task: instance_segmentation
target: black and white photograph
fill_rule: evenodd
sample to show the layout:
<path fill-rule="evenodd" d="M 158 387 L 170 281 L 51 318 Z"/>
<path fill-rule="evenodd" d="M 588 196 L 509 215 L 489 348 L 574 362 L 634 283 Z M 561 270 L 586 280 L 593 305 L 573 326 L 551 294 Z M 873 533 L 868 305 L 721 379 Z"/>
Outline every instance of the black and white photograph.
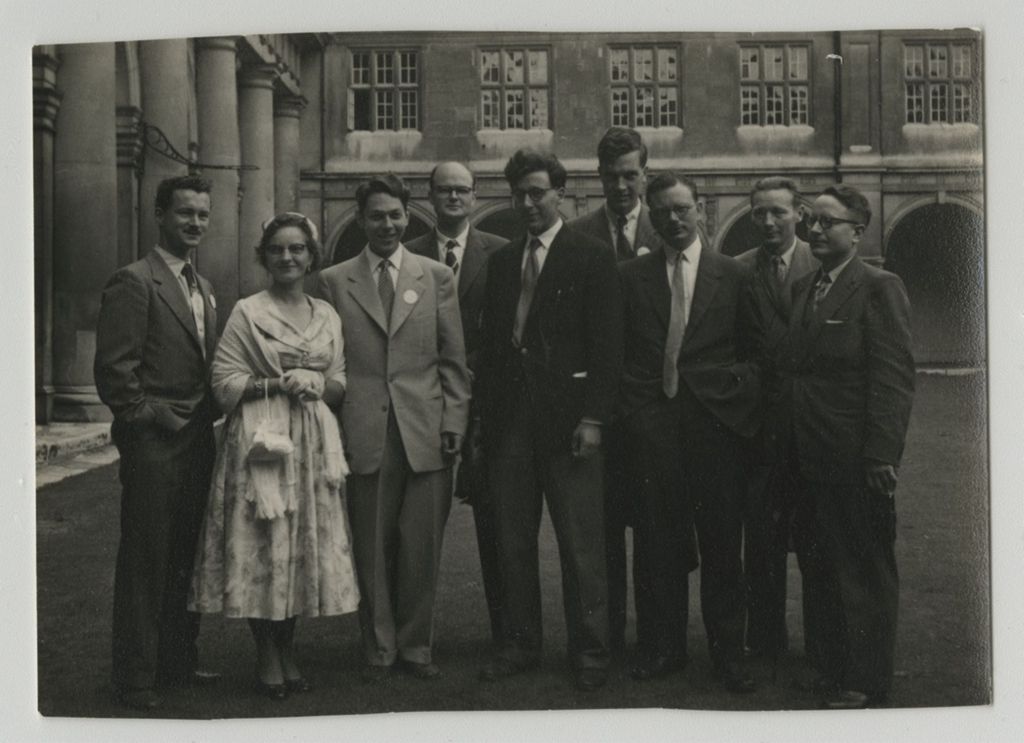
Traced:
<path fill-rule="evenodd" d="M 249 9 L 189 3 L 155 24 L 141 8 L 69 8 L 61 23 L 21 19 L 11 73 L 27 104 L 5 114 L 19 243 L 14 295 L 4 300 L 16 384 L 4 434 L 12 515 L 3 555 L 11 582 L 10 740 L 300 740 L 357 735 L 368 740 L 632 740 L 1013 739 L 1020 730 L 1021 403 L 1019 224 L 1020 151 L 1005 131 L 1024 90 L 1007 41 L 1022 13 L 911 3 L 899 13 L 797 4 L 785 15 L 749 2 L 707 13 L 651 2 L 546 11 L 544 4 L 422 7 Z"/>

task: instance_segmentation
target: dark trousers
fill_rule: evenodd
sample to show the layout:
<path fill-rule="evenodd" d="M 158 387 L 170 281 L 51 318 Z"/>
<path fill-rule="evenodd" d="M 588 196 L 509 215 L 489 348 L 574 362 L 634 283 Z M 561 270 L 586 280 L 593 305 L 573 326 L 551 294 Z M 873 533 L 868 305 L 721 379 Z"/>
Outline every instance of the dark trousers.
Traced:
<path fill-rule="evenodd" d="M 417 474 L 410 469 L 394 413 L 390 411 L 380 470 L 371 474 L 351 475 L 347 478 L 348 506 L 353 542 L 353 554 L 361 596 L 359 613 L 365 656 L 368 664 L 390 666 L 397 658 L 418 663 L 430 663 L 433 634 L 433 609 L 442 548 L 443 533 L 451 504 L 451 468 Z"/>
<path fill-rule="evenodd" d="M 670 651 L 685 655 L 688 589 L 685 573 L 691 568 L 679 543 L 688 539 L 687 512 L 689 508 L 697 536 L 701 574 L 701 609 L 712 661 L 718 665 L 742 658 L 745 611 L 745 592 L 742 562 L 742 514 L 744 483 L 745 442 L 708 411 L 683 383 L 676 398 L 659 402 L 648 413 L 656 418 L 648 423 L 648 451 L 643 461 L 655 483 L 642 496 L 644 515 L 639 518 L 635 534 L 642 557 L 637 589 L 638 631 L 646 636 L 640 645 L 656 652 Z M 646 639 L 650 614 L 651 640 Z"/>
<path fill-rule="evenodd" d="M 886 695 L 891 685 L 898 613 L 898 576 L 895 558 L 895 507 L 893 498 L 868 491 L 861 482 L 805 482 L 803 496 L 798 503 L 796 536 L 805 596 L 805 624 L 816 641 L 813 660 L 819 672 L 836 681 L 843 687 L 873 695 Z"/>
<path fill-rule="evenodd" d="M 199 615 L 186 610 L 187 595 L 216 452 L 212 427 L 207 417 L 202 415 L 175 433 L 152 425 L 138 425 L 115 421 L 111 432 L 120 455 L 121 505 L 121 531 L 115 571 L 112 643 L 112 679 L 116 689 L 151 689 L 158 681 L 178 679 L 190 673 L 196 664 Z"/>
<path fill-rule="evenodd" d="M 606 566 L 608 581 L 608 599 L 610 642 L 612 649 L 624 647 L 628 596 L 626 530 L 634 523 L 635 491 L 634 481 L 629 472 L 629 461 L 628 444 L 621 423 L 617 422 L 605 427 L 605 497 L 604 501 Z"/>
<path fill-rule="evenodd" d="M 753 466 L 748 470 L 747 499 L 744 509 L 744 566 L 747 589 L 747 611 L 746 646 L 752 650 L 774 657 L 789 648 L 785 614 L 786 584 L 788 548 L 793 483 L 786 466 L 770 466 L 761 464 Z"/>
<path fill-rule="evenodd" d="M 503 609 L 504 642 L 501 654 L 516 664 L 529 665 L 539 661 L 542 647 L 541 593 L 539 571 L 538 536 L 545 498 L 556 535 L 560 561 L 569 658 L 574 668 L 605 668 L 609 663 L 607 593 L 603 514 L 603 459 L 600 453 L 588 459 L 573 459 L 567 444 L 565 451 L 538 451 L 533 443 L 537 440 L 526 405 L 517 405 L 501 442 L 487 454 L 489 493 L 493 504 L 505 594 Z"/>

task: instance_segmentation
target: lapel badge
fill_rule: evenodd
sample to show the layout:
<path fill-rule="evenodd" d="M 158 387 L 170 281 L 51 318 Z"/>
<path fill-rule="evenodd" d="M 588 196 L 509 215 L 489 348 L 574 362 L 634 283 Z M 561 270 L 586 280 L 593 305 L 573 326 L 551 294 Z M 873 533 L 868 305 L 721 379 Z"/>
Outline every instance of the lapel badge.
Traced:
<path fill-rule="evenodd" d="M 652 251 L 646 246 L 642 246 L 637 249 L 636 254 L 637 257 L 645 255 Z"/>
<path fill-rule="evenodd" d="M 403 300 L 408 304 L 413 304 L 417 301 L 418 297 L 417 293 L 411 289 L 407 289 L 402 296 Z"/>

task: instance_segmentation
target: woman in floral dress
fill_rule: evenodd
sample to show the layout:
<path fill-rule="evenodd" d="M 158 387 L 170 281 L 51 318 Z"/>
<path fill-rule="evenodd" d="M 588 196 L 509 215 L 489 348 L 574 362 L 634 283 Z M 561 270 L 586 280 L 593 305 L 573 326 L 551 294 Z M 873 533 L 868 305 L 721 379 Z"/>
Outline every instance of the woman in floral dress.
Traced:
<path fill-rule="evenodd" d="M 337 615 L 357 610 L 359 596 L 352 559 L 343 488 L 346 468 L 338 424 L 331 408 L 341 403 L 346 382 L 341 320 L 328 303 L 304 294 L 303 278 L 320 264 L 321 252 L 315 227 L 304 215 L 288 212 L 265 223 L 256 256 L 272 277 L 271 288 L 237 301 L 218 346 L 211 370 L 214 396 L 227 417 L 222 430 L 209 501 L 198 546 L 189 602 L 190 610 L 248 619 L 256 643 L 258 688 L 272 699 L 283 699 L 291 692 L 308 691 L 311 687 L 296 665 L 293 644 L 296 618 Z"/>

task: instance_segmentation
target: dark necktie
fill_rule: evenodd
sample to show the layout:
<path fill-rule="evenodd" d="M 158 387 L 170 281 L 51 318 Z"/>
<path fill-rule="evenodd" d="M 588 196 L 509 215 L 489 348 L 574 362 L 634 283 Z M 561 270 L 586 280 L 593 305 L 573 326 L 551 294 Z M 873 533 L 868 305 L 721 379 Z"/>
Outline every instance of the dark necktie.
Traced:
<path fill-rule="evenodd" d="M 521 290 L 517 307 L 513 332 L 513 340 L 516 347 L 520 347 L 540 270 L 536 251 L 543 243 L 536 237 L 529 242 L 526 264 L 522 273 Z"/>
<path fill-rule="evenodd" d="M 181 271 L 181 275 L 185 278 L 189 291 L 189 300 L 191 313 L 195 324 L 202 351 L 204 356 L 206 352 L 205 345 L 205 329 L 203 299 L 198 287 L 197 279 L 191 263 L 186 262 Z"/>
<path fill-rule="evenodd" d="M 625 233 L 625 227 L 628 222 L 628 217 L 620 215 L 617 219 L 616 226 L 616 247 L 617 259 L 621 261 L 632 257 L 633 252 Z"/>
<path fill-rule="evenodd" d="M 389 260 L 385 259 L 378 264 L 379 272 L 377 285 L 378 291 L 387 321 L 389 326 L 391 316 L 395 290 L 390 276 L 389 269 L 392 265 Z"/>
<path fill-rule="evenodd" d="M 455 249 L 459 244 L 454 240 L 448 240 L 446 244 L 446 251 L 444 259 L 445 264 L 457 275 L 459 267 L 459 262 L 455 253 Z"/>

